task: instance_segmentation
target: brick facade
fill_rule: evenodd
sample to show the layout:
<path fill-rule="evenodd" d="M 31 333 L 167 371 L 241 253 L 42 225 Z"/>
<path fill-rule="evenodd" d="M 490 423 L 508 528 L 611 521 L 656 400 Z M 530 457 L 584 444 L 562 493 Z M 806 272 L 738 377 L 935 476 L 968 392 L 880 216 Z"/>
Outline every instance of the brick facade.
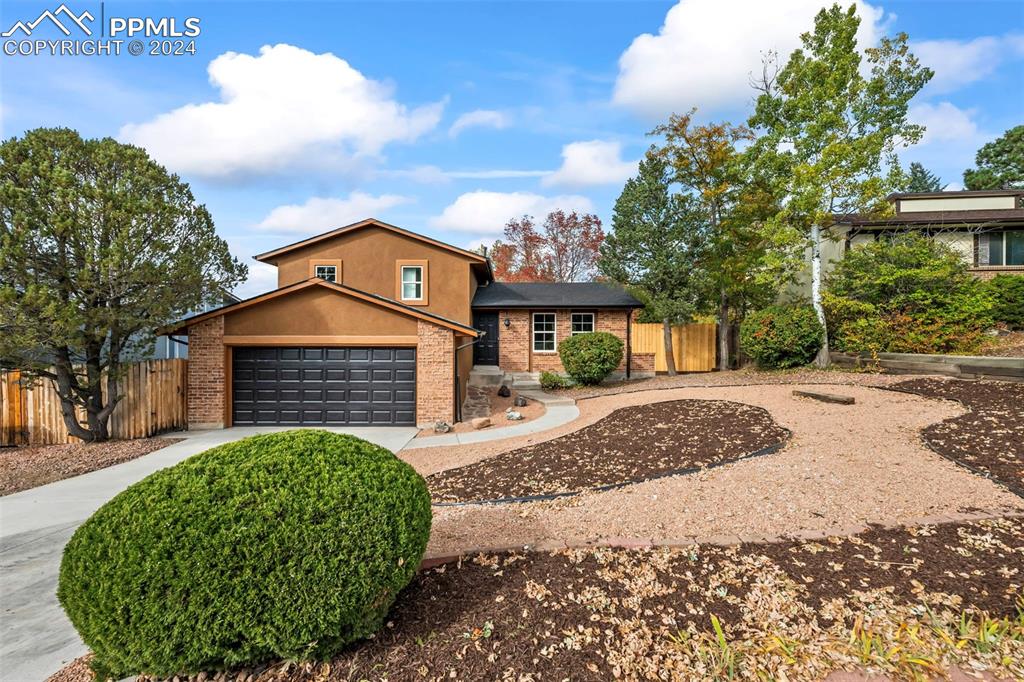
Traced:
<path fill-rule="evenodd" d="M 224 424 L 225 402 L 225 351 L 223 343 L 224 329 L 224 316 L 217 316 L 189 327 L 188 393 L 187 398 L 189 428 L 222 428 Z"/>
<path fill-rule="evenodd" d="M 988 266 L 983 268 L 972 268 L 970 271 L 973 276 L 979 279 L 986 280 L 991 280 L 997 275 L 1011 275 L 1024 276 L 1024 266 Z"/>
<path fill-rule="evenodd" d="M 444 421 L 450 424 L 454 419 L 454 333 L 449 329 L 419 319 L 417 326 L 418 343 L 416 367 L 417 371 L 417 407 L 416 422 L 422 427 L 430 426 L 437 421 Z"/>
<path fill-rule="evenodd" d="M 556 312 L 555 334 L 558 345 L 571 335 L 571 315 L 574 310 L 560 309 L 555 311 L 505 310 L 499 312 L 499 367 L 507 372 L 539 372 L 544 371 L 565 372 L 557 350 L 553 352 L 533 352 L 532 327 L 532 312 Z M 611 333 L 626 342 L 626 311 L 618 310 L 588 311 L 595 312 L 595 330 Z M 654 354 L 633 354 L 631 367 L 635 371 L 654 372 Z M 625 372 L 626 353 L 616 371 Z M 505 328 L 504 319 L 510 320 L 510 325 Z"/>

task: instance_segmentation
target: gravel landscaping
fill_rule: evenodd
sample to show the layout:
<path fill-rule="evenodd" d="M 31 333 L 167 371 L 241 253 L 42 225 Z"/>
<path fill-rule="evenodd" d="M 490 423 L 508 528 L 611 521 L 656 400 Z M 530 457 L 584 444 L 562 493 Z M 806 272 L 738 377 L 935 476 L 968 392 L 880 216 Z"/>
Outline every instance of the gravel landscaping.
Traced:
<path fill-rule="evenodd" d="M 329 663 L 283 664 L 185 679 L 311 682 L 350 680 L 451 680 L 766 679 L 813 680 L 839 668 L 886 673 L 905 680 L 948 671 L 954 665 L 973 671 L 988 670 L 1007 680 L 1024 677 L 1024 575 L 1024 519 L 1004 519 L 900 529 L 872 529 L 853 537 L 724 548 L 707 544 L 672 550 L 577 549 L 546 553 L 484 555 L 422 572 L 400 596 L 383 631 Z M 53 681 L 79 682 L 85 679 L 71 666 Z"/>
<path fill-rule="evenodd" d="M 153 452 L 181 440 L 170 438 L 148 438 L 131 440 L 114 440 L 101 443 L 79 443 L 0 448 L 0 495 L 5 495 L 50 483 L 122 463 Z"/>
<path fill-rule="evenodd" d="M 853 532 L 867 524 L 900 524 L 981 509 L 994 515 L 1024 510 L 1024 499 L 936 454 L 921 441 L 921 429 L 966 413 L 958 403 L 862 386 L 831 387 L 828 391 L 855 397 L 856 405 L 828 404 L 792 396 L 792 389 L 816 390 L 814 385 L 699 387 L 627 393 L 578 401 L 579 419 L 542 434 L 472 445 L 403 451 L 398 454 L 427 476 L 573 433 L 625 407 L 677 400 L 723 400 L 760 407 L 792 435 L 781 451 L 685 475 L 666 477 L 603 492 L 587 492 L 573 497 L 511 505 L 475 505 L 436 507 L 428 556 L 446 555 L 476 548 L 577 546 L 620 538 L 681 543 L 692 537 L 772 538 L 803 531 Z"/>
<path fill-rule="evenodd" d="M 787 434 L 764 409 L 724 401 L 682 400 L 661 402 L 618 409 L 598 421 L 568 435 L 504 453 L 481 462 L 434 474 L 427 479 L 434 502 L 448 503 L 559 495 L 652 479 L 674 473 L 682 473 L 765 452 L 784 441 Z"/>
<path fill-rule="evenodd" d="M 958 401 L 971 411 L 966 414 L 926 427 L 923 432 L 924 440 L 938 453 L 998 481 L 1024 498 L 1024 383 L 926 378 L 897 383 L 892 388 L 924 396 Z"/>

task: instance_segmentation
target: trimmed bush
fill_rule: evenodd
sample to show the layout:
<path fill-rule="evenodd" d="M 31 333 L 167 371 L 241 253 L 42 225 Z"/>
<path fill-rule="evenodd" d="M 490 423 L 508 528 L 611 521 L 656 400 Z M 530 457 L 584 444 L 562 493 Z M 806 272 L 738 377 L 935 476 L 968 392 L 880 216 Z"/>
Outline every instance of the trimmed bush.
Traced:
<path fill-rule="evenodd" d="M 748 315 L 740 325 L 740 346 L 762 368 L 790 368 L 809 364 L 815 357 L 822 344 L 824 332 L 813 308 L 808 305 L 774 305 Z"/>
<path fill-rule="evenodd" d="M 890 239 L 878 241 L 852 248 L 828 277 L 823 300 L 831 343 L 836 350 L 851 352 L 962 353 L 976 350 L 984 339 L 984 333 L 992 324 L 993 297 L 989 288 L 970 274 L 960 254 L 941 241 L 915 234 L 906 234 Z"/>
<path fill-rule="evenodd" d="M 1018 275 L 1006 275 L 1000 274 L 988 282 L 988 288 L 994 300 L 993 317 L 996 322 L 1005 323 L 1010 329 L 1024 330 L 1024 274 Z"/>
<path fill-rule="evenodd" d="M 95 652 L 94 669 L 100 674 L 117 679 L 143 672 L 161 677 L 250 664 L 273 659 L 324 659 L 378 630 L 397 594 L 412 578 L 426 549 L 431 523 L 430 496 L 423 478 L 386 449 L 354 437 L 315 429 L 256 436 L 219 446 L 152 475 L 116 496 L 82 525 L 66 546 L 60 571 L 58 598 L 84 641 Z"/>
<path fill-rule="evenodd" d="M 564 377 L 556 373 L 548 371 L 541 371 L 539 383 L 542 389 L 547 390 L 555 390 L 568 388 L 570 385 L 570 381 Z"/>
<path fill-rule="evenodd" d="M 569 337 L 559 344 L 559 353 L 563 366 L 570 377 L 576 382 L 583 385 L 591 385 L 599 383 L 609 374 L 618 367 L 623 358 L 624 344 L 619 338 L 609 332 L 593 332 Z"/>

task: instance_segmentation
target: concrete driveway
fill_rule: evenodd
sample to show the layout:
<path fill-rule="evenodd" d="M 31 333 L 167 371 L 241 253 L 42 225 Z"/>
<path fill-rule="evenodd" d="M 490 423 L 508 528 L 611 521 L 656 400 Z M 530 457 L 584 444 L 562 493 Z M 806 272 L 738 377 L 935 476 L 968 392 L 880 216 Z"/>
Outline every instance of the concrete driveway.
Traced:
<path fill-rule="evenodd" d="M 55 592 L 63 547 L 79 525 L 103 504 L 125 488 L 158 470 L 170 466 L 211 447 L 252 435 L 289 429 L 272 427 L 236 427 L 220 430 L 182 432 L 168 435 L 185 440 L 129 462 L 0 498 L 0 666 L 0 679 L 21 682 L 41 681 L 87 650 L 56 600 Z M 353 427 L 326 429 L 335 432 L 352 434 L 396 452 L 412 439 L 418 431 L 413 427 Z"/>

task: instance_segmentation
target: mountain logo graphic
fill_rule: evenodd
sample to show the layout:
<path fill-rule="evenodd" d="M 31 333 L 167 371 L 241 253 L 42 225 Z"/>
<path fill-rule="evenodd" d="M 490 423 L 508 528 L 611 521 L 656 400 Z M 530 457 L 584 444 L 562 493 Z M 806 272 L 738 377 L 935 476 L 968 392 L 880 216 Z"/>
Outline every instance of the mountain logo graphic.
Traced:
<path fill-rule="evenodd" d="M 91 29 L 87 27 L 84 21 L 92 22 L 94 17 L 88 10 L 79 15 L 75 15 L 65 4 L 61 4 L 55 11 L 46 10 L 41 13 L 38 18 L 31 22 L 18 21 L 8 30 L 2 33 L 2 37 L 10 37 L 20 30 L 27 36 L 31 36 L 33 31 L 45 20 L 50 20 L 65 36 L 70 36 L 71 32 L 57 16 L 64 15 L 65 19 L 71 22 L 88 36 L 92 35 Z"/>

